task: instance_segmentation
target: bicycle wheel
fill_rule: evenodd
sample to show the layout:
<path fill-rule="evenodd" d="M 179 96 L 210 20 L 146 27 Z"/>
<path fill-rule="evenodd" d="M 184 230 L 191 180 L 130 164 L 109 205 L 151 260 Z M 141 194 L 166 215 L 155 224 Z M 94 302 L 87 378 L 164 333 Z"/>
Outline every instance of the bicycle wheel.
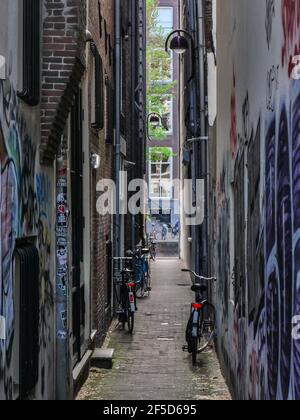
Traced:
<path fill-rule="evenodd" d="M 187 347 L 188 351 L 192 356 L 193 365 L 196 365 L 197 361 L 198 348 L 199 340 L 197 337 L 193 337 L 192 328 L 193 330 L 193 314 L 191 314 L 191 316 L 187 325 L 186 332 L 186 337 Z"/>
<path fill-rule="evenodd" d="M 198 339 L 196 338 L 192 338 L 192 360 L 194 367 L 197 363 L 198 347 Z"/>
<path fill-rule="evenodd" d="M 136 284 L 136 296 L 139 300 L 140 299 L 144 298 L 145 294 L 145 280 L 144 277 L 141 281 Z"/>
<path fill-rule="evenodd" d="M 128 326 L 128 330 L 130 334 L 133 334 L 134 328 L 134 313 L 130 311 L 128 311 L 127 322 Z"/>
<path fill-rule="evenodd" d="M 201 318 L 199 336 L 198 349 L 198 353 L 204 352 L 214 339 L 215 335 L 216 325 L 216 312 L 214 306 L 207 302 L 203 304 L 201 311 Z"/>

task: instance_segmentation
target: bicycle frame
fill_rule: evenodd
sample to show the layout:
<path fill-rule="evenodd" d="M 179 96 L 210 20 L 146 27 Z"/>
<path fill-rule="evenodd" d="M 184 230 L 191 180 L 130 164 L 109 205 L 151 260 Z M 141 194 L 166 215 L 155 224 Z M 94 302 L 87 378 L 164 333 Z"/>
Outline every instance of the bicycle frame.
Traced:
<path fill-rule="evenodd" d="M 136 303 L 135 290 L 136 284 L 134 283 L 127 283 L 128 296 L 129 300 L 130 308 L 131 312 L 134 313 L 136 312 Z"/>
<path fill-rule="evenodd" d="M 198 338 L 199 331 L 200 313 L 200 309 L 203 307 L 199 304 L 192 304 L 192 314 L 193 318 L 192 333 L 193 338 Z"/>
<path fill-rule="evenodd" d="M 206 323 L 206 317 L 209 313 L 211 316 L 211 310 L 215 308 L 211 305 L 207 299 L 203 299 L 205 294 L 207 290 L 207 287 L 203 285 L 199 282 L 194 283 L 191 289 L 195 292 L 195 297 L 196 303 L 191 303 L 191 312 L 189 320 L 187 325 L 186 334 L 187 346 L 183 346 L 183 350 L 186 351 L 186 350 L 193 355 L 193 364 L 195 364 L 197 355 L 203 352 L 207 347 L 209 343 L 211 337 L 208 338 L 207 342 L 199 348 L 200 340 L 207 336 L 203 335 L 203 334 Z M 199 276 L 191 270 L 181 270 L 184 272 L 189 272 L 193 274 L 195 278 L 201 281 L 216 281 L 216 278 L 206 278 Z M 215 319 L 213 315 L 213 319 Z"/>

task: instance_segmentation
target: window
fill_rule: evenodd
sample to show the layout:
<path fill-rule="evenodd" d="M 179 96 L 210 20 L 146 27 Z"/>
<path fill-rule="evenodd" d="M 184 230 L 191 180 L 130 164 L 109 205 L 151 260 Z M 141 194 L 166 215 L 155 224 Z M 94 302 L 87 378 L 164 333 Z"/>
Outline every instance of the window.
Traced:
<path fill-rule="evenodd" d="M 103 129 L 104 125 L 104 103 L 103 80 L 103 63 L 96 46 L 93 42 L 91 45 L 91 49 L 94 56 L 94 63 L 92 89 L 94 92 L 94 96 L 92 100 L 92 118 L 93 124 L 92 122 L 92 127 L 98 130 Z"/>
<path fill-rule="evenodd" d="M 171 7 L 158 7 L 157 11 L 158 15 L 158 20 L 159 24 L 162 28 L 163 32 L 163 35 L 168 35 L 173 29 L 173 8 Z"/>
<path fill-rule="evenodd" d="M 159 152 L 159 148 L 150 148 L 150 197 L 153 199 L 172 199 L 172 157 Z M 172 148 L 168 150 L 172 152 Z"/>
<path fill-rule="evenodd" d="M 157 7 L 154 12 L 155 27 L 152 28 L 151 31 L 150 35 L 153 37 L 160 36 L 164 37 L 170 33 L 173 29 L 173 24 L 174 20 L 173 15 L 173 7 Z"/>
<path fill-rule="evenodd" d="M 107 144 L 114 144 L 114 140 L 115 120 L 115 105 L 114 98 L 115 96 L 113 87 L 108 77 L 109 76 L 106 76 L 105 85 L 106 87 L 105 92 L 106 90 L 105 99 L 105 118 L 106 122 L 105 131 L 105 140 Z"/>
<path fill-rule="evenodd" d="M 22 90 L 18 94 L 19 97 L 30 106 L 35 106 L 39 103 L 40 97 L 40 0 L 23 0 L 23 56 L 22 73 L 23 81 Z"/>
<path fill-rule="evenodd" d="M 157 48 L 153 50 L 153 57 L 150 57 L 150 62 L 151 80 L 156 82 L 160 82 L 169 83 L 173 81 L 173 54 L 170 50 L 167 54 L 165 48 L 165 40 L 167 36 L 173 29 L 173 7 L 158 7 L 156 10 L 156 22 L 155 29 L 151 35 L 153 45 L 157 45 Z"/>

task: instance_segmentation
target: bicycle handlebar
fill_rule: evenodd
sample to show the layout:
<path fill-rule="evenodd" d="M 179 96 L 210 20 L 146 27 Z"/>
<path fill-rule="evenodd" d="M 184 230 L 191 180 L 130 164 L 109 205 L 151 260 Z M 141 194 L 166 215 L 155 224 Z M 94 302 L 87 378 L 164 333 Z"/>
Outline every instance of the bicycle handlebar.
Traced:
<path fill-rule="evenodd" d="M 187 269 L 183 269 L 180 271 L 185 272 L 187 272 L 193 274 L 195 278 L 196 278 L 202 281 L 212 281 L 216 282 L 217 280 L 217 278 L 213 277 L 207 278 L 196 274 L 193 270 Z"/>

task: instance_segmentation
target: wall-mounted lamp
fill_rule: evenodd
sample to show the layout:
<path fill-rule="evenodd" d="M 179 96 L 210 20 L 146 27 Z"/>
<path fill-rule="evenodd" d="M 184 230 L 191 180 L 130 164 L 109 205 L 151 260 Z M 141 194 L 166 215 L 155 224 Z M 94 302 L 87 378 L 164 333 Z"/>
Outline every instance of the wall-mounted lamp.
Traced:
<path fill-rule="evenodd" d="M 165 47 L 167 53 L 169 49 L 173 51 L 177 54 L 182 55 L 189 51 L 190 51 L 191 61 L 191 74 L 188 80 L 188 83 L 193 79 L 195 71 L 194 55 L 195 49 L 195 45 L 193 37 L 187 30 L 179 29 L 174 31 L 168 36 L 166 40 Z"/>
<path fill-rule="evenodd" d="M 134 162 L 129 161 L 125 160 L 124 165 L 124 169 L 127 171 L 134 169 L 136 167 L 136 163 Z"/>
<path fill-rule="evenodd" d="M 101 159 L 99 155 L 94 153 L 92 155 L 91 153 L 90 160 L 90 165 L 92 169 L 96 170 L 100 168 Z"/>
<path fill-rule="evenodd" d="M 162 117 L 157 113 L 150 113 L 147 118 L 147 136 L 149 141 L 152 141 L 152 139 L 150 135 L 150 127 L 155 130 L 156 129 L 160 127 L 162 127 Z"/>

